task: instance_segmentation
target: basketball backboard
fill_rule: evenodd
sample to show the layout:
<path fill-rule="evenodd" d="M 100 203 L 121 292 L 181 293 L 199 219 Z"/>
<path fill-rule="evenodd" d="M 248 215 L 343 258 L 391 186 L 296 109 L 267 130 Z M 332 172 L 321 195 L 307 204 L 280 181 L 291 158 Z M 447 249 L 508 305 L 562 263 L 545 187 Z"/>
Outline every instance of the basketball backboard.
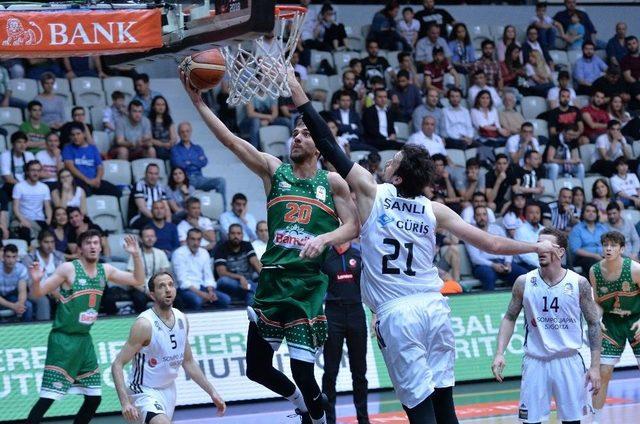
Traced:
<path fill-rule="evenodd" d="M 142 53 L 122 54 L 104 56 L 103 60 L 109 65 L 130 66 L 167 57 L 178 58 L 189 55 L 195 52 L 209 49 L 216 46 L 222 46 L 228 43 L 254 39 L 271 31 L 274 27 L 274 18 L 275 0 L 197 0 L 195 1 L 166 1 L 163 13 L 163 47 Z"/>

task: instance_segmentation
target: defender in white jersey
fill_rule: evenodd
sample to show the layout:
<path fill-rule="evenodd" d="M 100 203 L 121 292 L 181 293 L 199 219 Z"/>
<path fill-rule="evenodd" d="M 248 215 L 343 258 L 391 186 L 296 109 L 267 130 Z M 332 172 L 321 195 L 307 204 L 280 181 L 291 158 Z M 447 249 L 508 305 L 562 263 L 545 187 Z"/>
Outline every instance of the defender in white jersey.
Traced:
<path fill-rule="evenodd" d="M 112 364 L 112 375 L 122 408 L 123 414 L 128 421 L 158 424 L 170 423 L 174 411 L 176 399 L 176 388 L 175 383 L 180 367 L 184 368 L 186 374 L 207 392 L 218 409 L 218 414 L 222 416 L 226 407 L 224 402 L 213 387 L 207 380 L 193 357 L 188 340 L 188 324 L 185 314 L 172 307 L 176 294 L 176 289 L 172 275 L 162 272 L 152 276 L 147 284 L 154 302 L 153 307 L 140 314 L 131 329 L 129 338 Z M 123 371 L 124 364 L 134 360 L 128 383 L 125 385 Z"/>
<path fill-rule="evenodd" d="M 384 165 L 384 184 L 378 186 L 367 169 L 350 161 L 335 141 L 327 125 L 312 106 L 290 67 L 288 77 L 293 99 L 299 110 L 316 146 L 323 156 L 348 183 L 355 195 L 362 226 L 361 232 L 363 273 L 361 283 L 363 301 L 377 315 L 376 332 L 393 385 L 411 423 L 429 424 L 433 423 L 444 424 L 457 423 L 452 394 L 454 381 L 453 368 L 455 355 L 454 338 L 451 328 L 447 301 L 440 293 L 442 283 L 433 264 L 435 253 L 435 230 L 440 226 L 466 242 L 492 253 L 507 254 L 559 252 L 558 246 L 548 241 L 530 244 L 491 235 L 463 221 L 461 217 L 444 205 L 430 201 L 423 195 L 433 180 L 434 165 L 425 149 L 419 146 L 407 145 Z"/>
<path fill-rule="evenodd" d="M 597 393 L 600 388 L 600 346 L 601 340 L 600 315 L 589 282 L 583 277 L 571 270 L 562 267 L 562 256 L 539 254 L 540 267 L 519 277 L 514 284 L 512 298 L 499 330 L 497 351 L 491 368 L 498 381 L 502 381 L 505 364 L 504 353 L 510 341 L 520 310 L 524 307 L 525 335 L 519 414 L 519 419 L 526 423 L 540 423 L 549 419 L 551 408 L 551 396 L 555 398 L 558 418 L 565 424 L 579 424 L 581 418 L 592 413 L 591 396 L 587 387 L 591 383 L 591 391 Z M 586 370 L 582 358 L 578 351 L 583 343 L 582 316 L 588 324 L 588 336 L 591 353 L 590 369 Z M 540 232 L 539 239 L 553 241 L 566 250 L 567 237 L 555 228 L 545 228 Z"/>

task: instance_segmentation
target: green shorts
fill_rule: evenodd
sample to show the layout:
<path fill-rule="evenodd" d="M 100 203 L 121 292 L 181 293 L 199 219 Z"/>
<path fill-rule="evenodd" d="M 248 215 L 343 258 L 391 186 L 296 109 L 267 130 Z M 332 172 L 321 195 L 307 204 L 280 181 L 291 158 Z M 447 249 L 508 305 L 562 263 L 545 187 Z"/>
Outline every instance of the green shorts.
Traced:
<path fill-rule="evenodd" d="M 263 269 L 255 296 L 253 308 L 249 308 L 249 319 L 257 324 L 260 335 L 277 351 L 282 341 L 286 340 L 290 357 L 296 359 L 307 362 L 314 362 L 327 338 L 327 322 L 323 310 L 323 304 L 328 285 L 328 279 L 326 275 L 320 272 L 310 273 L 277 269 Z"/>
<path fill-rule="evenodd" d="M 614 365 L 618 363 L 628 340 L 637 359 L 640 359 L 640 342 L 634 341 L 634 333 L 631 329 L 631 325 L 640 318 L 640 315 L 634 315 L 623 317 L 614 314 L 604 313 L 603 318 L 603 323 L 606 329 L 603 333 L 601 359 L 601 363 L 605 365 Z"/>
<path fill-rule="evenodd" d="M 41 388 L 40 397 L 57 400 L 67 394 L 79 394 L 95 396 L 101 396 L 101 378 L 96 354 L 90 334 L 68 334 L 57 331 L 52 331 L 48 338 L 47 352 Z"/>

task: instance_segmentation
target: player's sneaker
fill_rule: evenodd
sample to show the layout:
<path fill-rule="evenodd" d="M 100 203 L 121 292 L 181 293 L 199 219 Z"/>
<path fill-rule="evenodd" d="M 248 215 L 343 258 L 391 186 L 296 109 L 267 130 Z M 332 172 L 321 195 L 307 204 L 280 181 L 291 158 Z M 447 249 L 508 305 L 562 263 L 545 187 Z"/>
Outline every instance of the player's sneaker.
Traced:
<path fill-rule="evenodd" d="M 296 408 L 295 411 L 296 415 L 300 417 L 301 421 L 301 424 L 312 424 L 312 420 L 309 413 L 307 412 L 302 412 L 300 409 Z M 328 405 L 328 400 L 327 396 L 323 393 L 321 393 L 322 399 L 322 407 L 324 412 L 327 409 Z"/>

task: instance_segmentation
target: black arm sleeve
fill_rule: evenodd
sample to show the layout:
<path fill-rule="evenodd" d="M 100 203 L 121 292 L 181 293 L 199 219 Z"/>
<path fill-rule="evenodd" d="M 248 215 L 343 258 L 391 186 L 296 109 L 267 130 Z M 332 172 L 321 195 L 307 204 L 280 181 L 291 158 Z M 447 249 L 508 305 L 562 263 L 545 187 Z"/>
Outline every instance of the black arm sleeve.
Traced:
<path fill-rule="evenodd" d="M 334 166 L 339 174 L 344 178 L 349 174 L 354 164 L 346 155 L 342 150 L 334 138 L 328 126 L 324 120 L 313 107 L 310 101 L 298 107 L 298 111 L 302 114 L 303 121 L 309 130 L 317 148 L 325 159 Z"/>

